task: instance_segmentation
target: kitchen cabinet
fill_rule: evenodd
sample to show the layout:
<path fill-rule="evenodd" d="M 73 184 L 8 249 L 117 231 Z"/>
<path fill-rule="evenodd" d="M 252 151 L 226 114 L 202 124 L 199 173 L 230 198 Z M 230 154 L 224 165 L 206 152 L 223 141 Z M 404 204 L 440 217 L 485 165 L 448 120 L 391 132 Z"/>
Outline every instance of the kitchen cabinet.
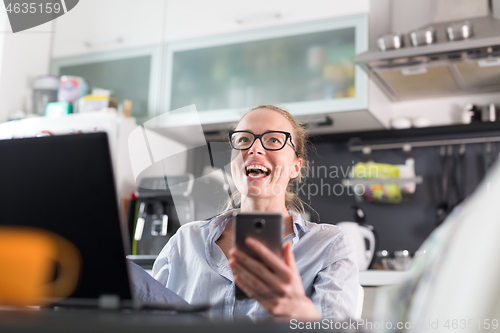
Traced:
<path fill-rule="evenodd" d="M 146 45 L 168 41 L 227 33 L 280 25 L 367 13 L 369 9 L 369 0 L 355 0 L 347 2 L 338 0 L 287 1 L 283 0 L 270 1 L 260 0 L 248 2 L 225 0 L 202 1 L 198 0 L 149 0 L 145 2 L 133 0 L 87 0 L 81 2 L 68 14 L 58 18 L 55 27 L 53 57 L 62 57 Z"/>
<path fill-rule="evenodd" d="M 346 4 L 339 1 L 313 0 L 308 2 L 260 1 L 251 4 L 224 0 L 204 1 L 153 0 L 142 7 L 135 1 L 115 1 L 103 3 L 90 0 L 77 6 L 68 17 L 62 17 L 57 21 L 53 52 L 53 74 L 69 74 L 68 68 L 83 70 L 85 65 L 101 63 L 103 69 L 106 61 L 129 58 L 131 54 L 154 48 L 151 60 L 147 105 L 135 103 L 134 115 L 140 123 L 167 111 L 192 104 L 196 105 L 205 131 L 219 131 L 240 118 L 242 113 L 259 104 L 281 104 L 301 121 L 313 125 L 309 131 L 316 134 L 360 130 L 381 129 L 386 127 L 388 112 L 368 112 L 368 77 L 351 61 L 355 54 L 365 51 L 368 47 L 368 22 L 369 0 L 357 0 Z M 174 117 L 159 126 L 189 126 L 194 124 Z M 107 17 L 102 14 L 120 6 L 124 13 Z M 79 75 L 89 80 L 85 72 L 77 74 L 72 75 Z M 100 86 L 116 91 L 113 86 Z M 84 21 L 92 20 L 90 25 Z"/>
<path fill-rule="evenodd" d="M 52 75 L 74 75 L 83 77 L 88 83 L 91 89 L 95 87 L 112 90 L 112 96 L 120 103 L 125 99 L 132 100 L 132 115 L 141 123 L 155 116 L 158 106 L 158 91 L 160 84 L 160 45 L 152 45 L 81 55 L 53 59 L 51 69 Z"/>
<path fill-rule="evenodd" d="M 279 103 L 289 110 L 293 115 L 298 117 L 339 112 L 367 110 L 368 77 L 353 61 L 354 55 L 368 48 L 367 26 L 368 20 L 366 13 L 352 16 L 234 33 L 167 43 L 165 62 L 165 85 L 162 90 L 164 110 L 174 110 L 194 103 L 199 113 L 199 121 L 202 125 L 235 122 L 252 106 Z M 164 123 L 159 126 L 184 126 L 195 125 L 196 120 L 179 115 L 163 117 Z"/>
<path fill-rule="evenodd" d="M 201 1 L 197 0 L 169 0 L 167 9 L 165 37 L 167 41 L 186 39 L 255 29 L 332 18 L 349 16 L 369 11 L 370 0 L 352 0 L 347 2 L 338 0 L 320 0 L 298 1 L 278 0 L 270 1 L 264 0 L 244 1 L 222 0 Z"/>
<path fill-rule="evenodd" d="M 57 58 L 140 46 L 160 43 L 162 36 L 162 26 L 166 4 L 166 0 L 150 0 L 146 2 L 133 0 L 86 0 L 80 2 L 67 14 L 56 19 L 52 57 Z"/>

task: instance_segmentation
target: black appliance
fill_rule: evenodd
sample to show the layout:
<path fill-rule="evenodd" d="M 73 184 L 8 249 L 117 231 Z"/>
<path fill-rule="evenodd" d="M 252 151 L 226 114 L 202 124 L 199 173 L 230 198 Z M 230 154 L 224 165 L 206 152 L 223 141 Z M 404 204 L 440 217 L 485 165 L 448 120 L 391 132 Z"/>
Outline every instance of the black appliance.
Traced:
<path fill-rule="evenodd" d="M 182 220 L 191 222 L 194 218 L 194 207 L 192 195 L 192 191 L 194 179 L 193 175 L 188 174 L 180 176 L 168 176 L 168 180 L 164 177 L 142 179 L 137 190 L 137 198 L 135 208 L 134 220 L 128 222 L 135 226 L 133 233 L 133 254 L 143 256 L 142 259 L 147 260 L 150 255 L 152 260 L 158 255 L 170 238 L 180 226 Z M 181 219 L 179 218 L 178 214 L 182 214 Z"/>

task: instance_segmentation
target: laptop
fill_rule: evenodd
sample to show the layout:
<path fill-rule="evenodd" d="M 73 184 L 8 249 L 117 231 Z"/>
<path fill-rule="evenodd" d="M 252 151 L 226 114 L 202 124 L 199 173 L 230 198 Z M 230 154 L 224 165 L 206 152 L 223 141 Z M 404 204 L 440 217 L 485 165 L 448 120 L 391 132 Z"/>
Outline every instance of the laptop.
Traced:
<path fill-rule="evenodd" d="M 107 133 L 92 133 L 6 140 L 0 140 L 0 225 L 30 226 L 49 230 L 62 236 L 74 244 L 80 251 L 82 258 L 82 269 L 79 283 L 72 295 L 57 304 L 61 306 L 98 306 L 102 304 L 116 304 L 120 307 L 137 307 L 137 302 L 133 302 L 130 273 L 140 277 L 135 270 L 128 271 L 133 264 L 126 261 L 126 253 L 130 253 L 128 239 L 123 233 L 120 223 L 118 206 Z M 180 310 L 190 310 L 184 304 Z"/>

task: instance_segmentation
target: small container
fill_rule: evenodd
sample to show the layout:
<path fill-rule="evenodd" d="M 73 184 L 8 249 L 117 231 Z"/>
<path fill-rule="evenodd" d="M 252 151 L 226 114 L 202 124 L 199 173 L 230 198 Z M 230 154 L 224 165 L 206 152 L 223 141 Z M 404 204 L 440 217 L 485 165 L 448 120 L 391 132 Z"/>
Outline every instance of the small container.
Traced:
<path fill-rule="evenodd" d="M 463 21 L 461 22 L 457 22 L 453 23 L 448 26 L 447 25 L 446 31 L 447 37 L 449 41 L 454 41 L 463 40 L 469 38 L 473 36 L 473 27 L 471 22 L 467 21 Z"/>
<path fill-rule="evenodd" d="M 406 129 L 411 128 L 412 124 L 410 119 L 408 118 L 403 117 L 399 118 L 396 118 L 391 120 L 391 127 L 395 129 Z"/>
<path fill-rule="evenodd" d="M 59 82 L 59 77 L 55 76 L 47 75 L 43 75 L 45 76 L 40 76 L 34 79 L 33 84 L 33 88 L 32 113 L 36 115 L 43 116 L 45 113 L 47 104 L 57 101 Z"/>
<path fill-rule="evenodd" d="M 402 250 L 398 251 L 394 251 L 394 259 L 392 259 L 392 268 L 398 271 L 404 271 L 408 269 L 412 261 L 412 258 L 408 250 Z"/>
<path fill-rule="evenodd" d="M 56 118 L 68 115 L 68 114 L 72 113 L 73 108 L 71 103 L 67 102 L 55 102 L 51 103 L 48 103 L 46 109 L 45 116 L 51 118 Z"/>
<path fill-rule="evenodd" d="M 491 103 L 491 104 L 483 106 L 481 112 L 481 118 L 482 122 L 495 122 L 499 120 L 498 117 L 498 110 L 497 106 L 493 103 Z"/>
<path fill-rule="evenodd" d="M 436 42 L 436 31 L 434 27 L 430 26 L 428 27 L 420 30 L 416 30 L 409 33 L 409 39 L 412 46 L 417 46 L 428 45 L 432 44 Z"/>
<path fill-rule="evenodd" d="M 379 50 L 384 51 L 396 49 L 399 49 L 404 46 L 404 35 L 399 33 L 391 33 L 382 36 L 377 39 L 377 45 L 379 49 Z"/>
<path fill-rule="evenodd" d="M 386 250 L 380 250 L 382 251 L 377 251 L 376 254 L 375 259 L 372 265 L 372 268 L 375 269 L 384 269 L 386 270 L 391 269 L 388 266 L 387 260 L 390 259 L 389 254 L 390 253 Z"/>
<path fill-rule="evenodd" d="M 65 102 L 74 103 L 81 97 L 85 96 L 88 92 L 88 85 L 83 78 L 75 76 L 62 76 L 59 83 L 58 100 L 60 102 Z"/>
<path fill-rule="evenodd" d="M 429 127 L 430 125 L 430 121 L 428 118 L 422 117 L 417 117 L 412 119 L 412 123 L 413 127 L 418 128 Z"/>

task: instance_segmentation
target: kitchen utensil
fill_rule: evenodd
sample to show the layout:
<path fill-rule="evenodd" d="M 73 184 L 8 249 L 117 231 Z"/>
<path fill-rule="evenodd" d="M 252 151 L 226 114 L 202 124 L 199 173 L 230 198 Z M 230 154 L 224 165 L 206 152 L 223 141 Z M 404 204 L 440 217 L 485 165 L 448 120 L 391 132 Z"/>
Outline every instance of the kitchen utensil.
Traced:
<path fill-rule="evenodd" d="M 469 38 L 474 35 L 473 34 L 473 27 L 471 22 L 469 21 L 464 21 L 460 22 L 455 22 L 451 24 L 446 27 L 446 31 L 447 37 L 449 41 L 456 41 L 465 39 Z"/>
<path fill-rule="evenodd" d="M 465 199 L 467 195 L 467 175 L 466 152 L 466 148 L 465 144 L 462 144 L 459 151 L 458 157 L 458 161 L 457 165 L 459 169 L 456 175 L 456 178 L 458 186 L 457 190 L 458 200 L 457 205 L 461 203 Z"/>
<path fill-rule="evenodd" d="M 441 158 L 441 170 L 442 174 L 441 187 L 441 201 L 438 205 L 436 211 L 437 225 L 440 225 L 445 219 L 448 214 L 449 209 L 448 200 L 448 159 L 446 153 L 446 147 L 442 145 L 440 154 Z"/>
<path fill-rule="evenodd" d="M 398 165 L 399 171 L 399 178 L 416 178 L 415 169 L 415 160 L 412 155 L 412 147 L 409 143 L 403 146 L 403 151 L 405 155 L 405 165 Z M 400 189 L 402 193 L 403 198 L 407 199 L 411 199 L 416 190 L 416 182 L 408 182 L 410 183 L 401 184 Z"/>
<path fill-rule="evenodd" d="M 381 36 L 377 39 L 377 45 L 380 51 L 385 51 L 394 49 L 398 49 L 404 46 L 404 35 L 399 33 L 391 33 Z"/>
<path fill-rule="evenodd" d="M 412 46 L 417 46 L 428 45 L 432 44 L 436 42 L 436 31 L 434 27 L 430 26 L 420 30 L 415 30 L 410 32 L 409 35 L 410 42 Z"/>
<path fill-rule="evenodd" d="M 352 236 L 356 250 L 359 270 L 362 271 L 367 270 L 372 261 L 375 253 L 376 245 L 376 240 L 375 235 L 373 231 L 373 227 L 371 226 L 355 223 L 357 222 L 342 222 L 335 224 L 338 226 L 344 231 Z M 368 249 L 366 245 L 365 238 L 369 244 Z"/>
<path fill-rule="evenodd" d="M 492 144 L 491 142 L 487 142 L 486 144 L 484 158 L 484 172 L 483 177 L 487 174 L 495 160 L 494 155 L 494 154 L 492 151 Z"/>

